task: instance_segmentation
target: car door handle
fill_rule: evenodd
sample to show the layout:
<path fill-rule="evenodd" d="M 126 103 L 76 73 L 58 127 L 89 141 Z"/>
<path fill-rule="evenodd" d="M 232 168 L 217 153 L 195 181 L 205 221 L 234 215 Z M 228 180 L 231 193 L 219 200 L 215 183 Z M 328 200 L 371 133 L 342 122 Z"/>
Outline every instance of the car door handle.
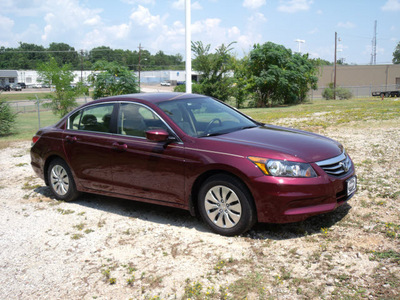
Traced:
<path fill-rule="evenodd" d="M 71 136 L 67 135 L 65 138 L 67 142 L 73 143 L 77 141 L 77 137 L 75 136 Z"/>
<path fill-rule="evenodd" d="M 126 151 L 128 148 L 127 144 L 122 144 L 115 142 L 112 144 L 112 148 L 115 150 L 122 151 Z"/>

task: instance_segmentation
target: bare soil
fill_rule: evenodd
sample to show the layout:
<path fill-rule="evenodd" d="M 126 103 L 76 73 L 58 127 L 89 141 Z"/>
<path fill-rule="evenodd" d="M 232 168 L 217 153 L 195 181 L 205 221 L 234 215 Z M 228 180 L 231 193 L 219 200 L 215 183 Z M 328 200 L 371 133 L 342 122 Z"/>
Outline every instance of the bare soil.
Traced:
<path fill-rule="evenodd" d="M 246 235 L 230 238 L 212 234 L 204 224 L 185 211 L 113 198 L 84 194 L 75 202 L 67 203 L 54 200 L 45 184 L 35 176 L 30 166 L 29 142 L 14 143 L 0 152 L 0 299 L 244 299 L 278 298 L 282 299 L 339 298 L 400 299 L 400 129 L 392 122 L 370 121 L 368 125 L 336 126 L 322 132 L 342 142 L 355 162 L 359 183 L 358 192 L 349 202 L 332 213 L 314 217 L 303 222 L 283 225 L 269 224 L 258 224 Z"/>

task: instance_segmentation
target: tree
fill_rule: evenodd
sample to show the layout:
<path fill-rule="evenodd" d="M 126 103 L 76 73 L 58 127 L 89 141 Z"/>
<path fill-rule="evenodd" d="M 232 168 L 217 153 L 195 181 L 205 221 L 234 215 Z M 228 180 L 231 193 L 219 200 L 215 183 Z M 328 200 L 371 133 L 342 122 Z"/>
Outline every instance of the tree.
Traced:
<path fill-rule="evenodd" d="M 0 99 L 0 136 L 4 136 L 10 134 L 13 126 L 15 123 L 16 114 L 12 112 L 10 105 L 4 99 Z"/>
<path fill-rule="evenodd" d="M 236 107 L 239 108 L 241 107 L 249 94 L 249 90 L 248 89 L 249 85 L 248 70 L 249 61 L 249 57 L 245 57 L 241 59 L 233 58 L 233 70 L 234 70 L 232 94 L 236 100 Z"/>
<path fill-rule="evenodd" d="M 53 56 L 48 63 L 43 63 L 39 65 L 38 70 L 38 74 L 41 79 L 41 82 L 51 86 L 54 86 L 55 90 L 52 94 L 49 95 L 52 101 L 49 105 L 51 108 L 54 114 L 58 115 L 61 117 L 69 112 L 77 106 L 76 97 L 82 93 L 83 86 L 79 84 L 77 88 L 72 87 L 72 83 L 74 76 L 70 65 L 66 64 L 60 67 Z"/>
<path fill-rule="evenodd" d="M 316 89 L 318 79 L 316 75 L 318 71 L 318 64 L 308 58 L 308 54 L 302 55 L 297 53 L 293 55 L 291 50 L 271 42 L 268 42 L 262 45 L 255 45 L 249 56 L 249 71 L 251 75 L 250 81 L 251 89 L 255 94 L 257 99 L 256 104 L 259 107 L 280 103 L 281 104 L 292 104 L 302 102 L 306 97 L 307 92 L 311 89 Z"/>
<path fill-rule="evenodd" d="M 400 42 L 399 42 L 396 47 L 394 52 L 393 53 L 393 58 L 392 62 L 395 64 L 400 64 Z"/>
<path fill-rule="evenodd" d="M 49 46 L 48 51 L 54 51 L 50 53 L 56 60 L 59 66 L 61 66 L 65 64 L 70 64 L 74 67 L 77 68 L 79 65 L 79 59 L 78 54 L 74 47 L 69 46 L 68 44 L 62 43 L 51 43 Z"/>
<path fill-rule="evenodd" d="M 135 76 L 133 72 L 129 71 L 129 69 L 120 65 L 116 63 L 111 63 L 104 61 L 100 61 L 95 64 L 95 70 L 99 70 L 100 72 L 91 76 L 89 79 L 93 84 L 95 86 L 93 99 L 110 96 L 126 94 L 137 93 L 138 91 L 138 84 Z"/>
<path fill-rule="evenodd" d="M 203 46 L 203 42 L 199 41 L 197 42 L 192 42 L 192 51 L 194 52 L 195 58 L 193 61 L 193 69 L 201 73 L 200 80 L 201 90 L 203 94 L 217 98 L 221 100 L 226 101 L 231 94 L 231 89 L 229 88 L 232 83 L 232 78 L 228 74 L 232 69 L 232 57 L 230 53 L 232 50 L 231 46 L 236 42 L 231 43 L 226 46 L 223 44 L 217 48 L 215 53 L 209 53 L 210 45 Z"/>

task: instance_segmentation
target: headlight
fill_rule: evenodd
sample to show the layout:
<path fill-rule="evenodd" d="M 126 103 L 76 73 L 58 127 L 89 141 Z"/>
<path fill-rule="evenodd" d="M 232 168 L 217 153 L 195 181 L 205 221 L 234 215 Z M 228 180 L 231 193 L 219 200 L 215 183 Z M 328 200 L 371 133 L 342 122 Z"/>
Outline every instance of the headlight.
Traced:
<path fill-rule="evenodd" d="M 316 173 L 309 163 L 302 163 L 280 160 L 271 160 L 264 158 L 256 157 L 252 157 L 252 156 L 247 158 L 258 166 L 262 172 L 266 175 L 281 177 L 304 177 L 306 178 L 317 177 Z"/>

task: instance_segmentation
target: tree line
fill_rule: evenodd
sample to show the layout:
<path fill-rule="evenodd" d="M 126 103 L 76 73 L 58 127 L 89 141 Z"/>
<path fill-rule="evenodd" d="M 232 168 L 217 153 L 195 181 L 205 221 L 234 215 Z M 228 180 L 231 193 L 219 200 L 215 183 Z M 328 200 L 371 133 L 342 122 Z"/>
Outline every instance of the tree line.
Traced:
<path fill-rule="evenodd" d="M 183 58 L 181 54 L 169 55 L 160 50 L 154 55 L 145 49 L 132 50 L 112 49 L 106 46 L 102 46 L 94 48 L 89 51 L 85 50 L 77 50 L 73 47 L 65 43 L 52 43 L 47 47 L 29 43 L 24 43 L 20 42 L 19 46 L 15 48 L 10 48 L 0 47 L 0 69 L 27 69 L 36 70 L 40 64 L 49 62 L 52 56 L 60 66 L 68 64 L 75 70 L 93 70 L 96 63 L 99 61 L 113 62 L 124 66 L 131 70 L 137 71 L 139 67 L 139 60 L 141 70 L 181 70 L 185 68 Z"/>

